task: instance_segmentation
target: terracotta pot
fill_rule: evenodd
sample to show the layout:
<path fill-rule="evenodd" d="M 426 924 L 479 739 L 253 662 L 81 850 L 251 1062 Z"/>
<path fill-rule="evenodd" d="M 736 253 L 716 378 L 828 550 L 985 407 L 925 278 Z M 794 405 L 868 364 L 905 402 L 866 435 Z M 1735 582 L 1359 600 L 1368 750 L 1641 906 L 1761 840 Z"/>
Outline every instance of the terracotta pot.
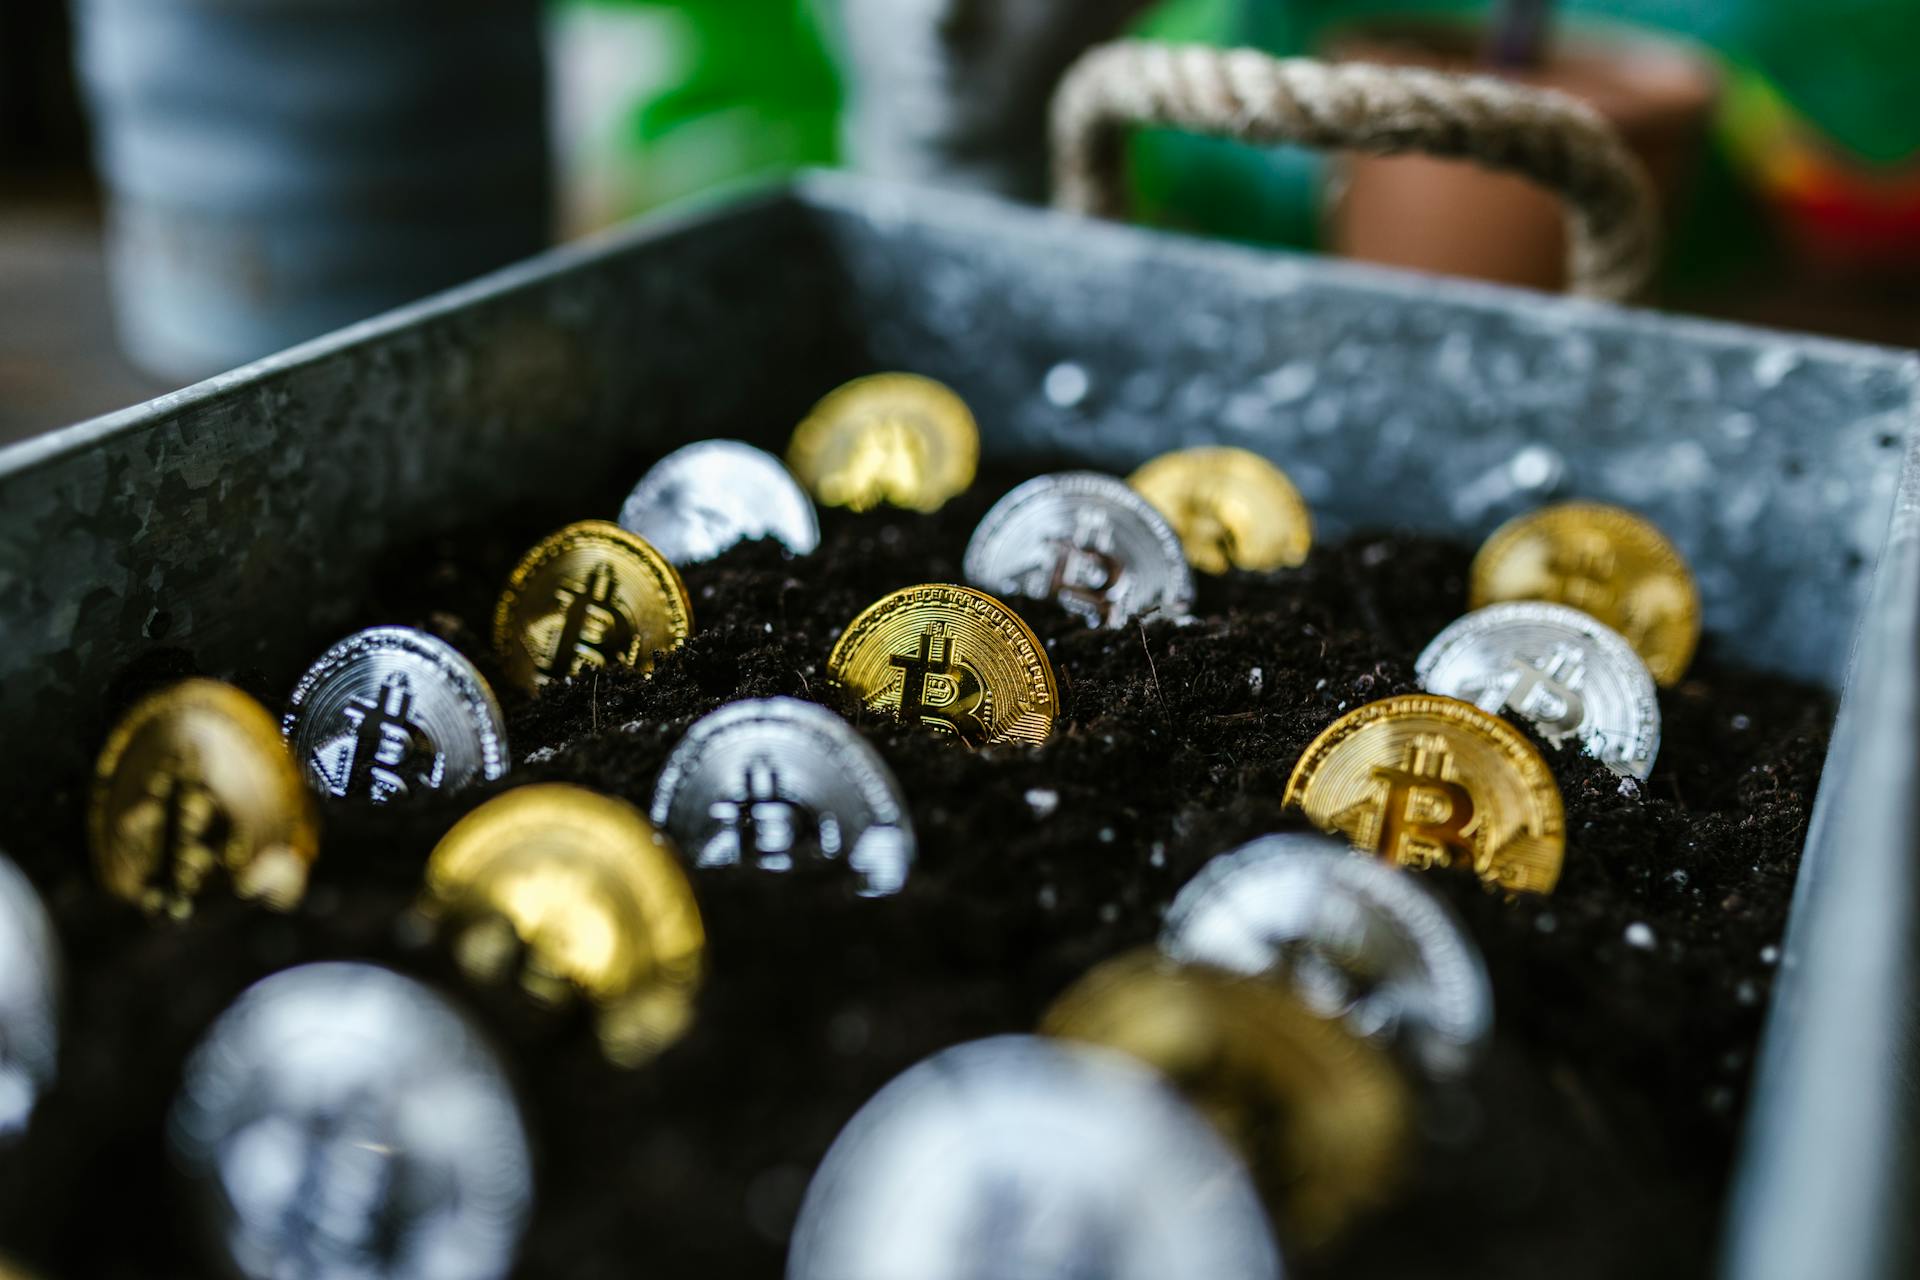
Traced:
<path fill-rule="evenodd" d="M 1414 156 L 1385 157 L 1357 156 L 1345 160 L 1328 210 L 1332 245 L 1345 256 L 1410 268 L 1554 290 L 1565 286 L 1565 214 L 1559 199 L 1521 178 L 1494 173 L 1469 163 Z M 1562 33 L 1543 67 L 1499 72 L 1515 81 L 1561 90 L 1583 99 L 1616 125 L 1652 175 L 1663 210 L 1670 212 L 1692 171 L 1719 80 L 1707 60 L 1683 42 L 1632 28 L 1584 24 Z M 1483 36 L 1479 28 L 1461 25 L 1404 22 L 1346 29 L 1327 44 L 1335 60 L 1428 66 L 1449 71 L 1487 71 L 1479 59 Z"/>

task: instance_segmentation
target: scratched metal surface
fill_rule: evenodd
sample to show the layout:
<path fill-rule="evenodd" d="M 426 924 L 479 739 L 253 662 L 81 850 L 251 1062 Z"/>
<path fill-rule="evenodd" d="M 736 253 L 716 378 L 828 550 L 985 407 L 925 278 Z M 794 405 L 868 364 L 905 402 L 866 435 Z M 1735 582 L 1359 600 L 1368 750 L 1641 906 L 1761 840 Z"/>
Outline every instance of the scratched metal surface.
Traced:
<path fill-rule="evenodd" d="M 907 365 L 953 381 L 980 410 L 990 449 L 1059 451 L 1122 470 L 1173 445 L 1227 441 L 1273 456 L 1295 480 L 1328 535 L 1365 525 L 1403 524 L 1477 539 L 1505 517 L 1550 499 L 1579 496 L 1620 502 L 1650 514 L 1677 542 L 1699 574 L 1711 641 L 1750 663 L 1836 684 L 1889 516 L 1916 397 L 1915 363 L 1896 353 L 1318 260 L 1033 218 L 1006 219 L 997 205 L 943 204 L 939 235 L 914 230 L 918 202 L 899 193 L 872 195 L 831 227 L 854 284 L 862 331 L 876 365 Z"/>
<path fill-rule="evenodd" d="M 0 451 L 0 725 L 5 775 L 28 785 L 97 745 L 100 690 L 130 659 L 159 646 L 189 646 L 209 670 L 259 672 L 271 687 L 289 687 L 303 664 L 339 636 L 386 547 L 529 499 L 563 507 L 569 491 L 605 491 L 608 459 L 642 456 L 651 439 L 733 434 L 741 421 L 791 421 L 808 400 L 787 393 L 848 364 L 832 315 L 831 259 L 797 203 L 763 198 L 716 220 L 672 220 L 602 245 L 559 251 L 478 283 L 129 410 Z"/>
<path fill-rule="evenodd" d="M 1728 1256 L 1728 1274 L 1859 1276 L 1907 1274 L 1914 1252 L 1903 1195 L 1915 1186 L 1912 1062 L 1916 872 L 1912 742 L 1920 717 L 1913 637 L 1920 632 L 1920 467 L 1911 451 L 1920 375 L 1902 354 L 1075 222 L 982 200 L 825 176 L 711 212 L 682 214 L 556 253 L 176 394 L 0 452 L 0 770 L 10 789 L 72 780 L 101 734 L 101 690 L 128 661 L 159 645 L 190 645 L 208 670 L 253 672 L 283 684 L 340 632 L 386 548 L 439 527 L 575 492 L 605 494 L 622 468 L 680 441 L 723 433 L 777 445 L 812 398 L 867 368 L 908 367 L 950 380 L 974 403 L 992 453 L 1049 452 L 1120 468 L 1177 444 L 1227 439 L 1276 457 L 1301 485 L 1326 533 L 1389 522 L 1476 538 L 1508 514 L 1551 497 L 1582 495 L 1638 506 L 1670 532 L 1699 572 L 1711 642 L 1742 661 L 1839 685 L 1862 635 L 1800 884 Z"/>

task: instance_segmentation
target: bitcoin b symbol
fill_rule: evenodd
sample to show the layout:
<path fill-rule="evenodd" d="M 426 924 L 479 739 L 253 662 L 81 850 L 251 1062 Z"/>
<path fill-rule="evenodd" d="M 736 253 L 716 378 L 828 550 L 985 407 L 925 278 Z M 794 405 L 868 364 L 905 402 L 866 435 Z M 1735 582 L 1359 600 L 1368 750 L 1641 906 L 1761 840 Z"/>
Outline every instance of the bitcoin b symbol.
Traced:
<path fill-rule="evenodd" d="M 1184 494 L 1178 526 L 1182 531 L 1183 542 L 1193 563 L 1204 571 L 1217 574 L 1225 573 L 1238 562 L 1239 550 L 1238 539 L 1213 495 L 1196 489 Z"/>
<path fill-rule="evenodd" d="M 1410 745 L 1404 767 L 1375 766 L 1371 776 L 1386 786 L 1375 848 L 1381 856 L 1400 865 L 1421 866 L 1437 865 L 1475 867 L 1476 853 L 1466 831 L 1476 815 L 1472 795 L 1463 785 L 1445 776 L 1446 751 L 1439 743 L 1417 741 Z"/>
<path fill-rule="evenodd" d="M 1055 556 L 1044 594 L 1053 597 L 1065 608 L 1097 626 L 1108 625 L 1125 611 L 1125 563 L 1113 553 L 1114 531 L 1103 511 L 1084 509 L 1077 512 L 1072 535 L 1052 541 Z"/>
<path fill-rule="evenodd" d="M 224 852 L 233 835 L 232 819 L 205 779 L 196 754 L 185 750 L 169 758 L 148 782 L 145 797 L 131 808 L 121 822 L 121 837 L 134 847 L 147 847 L 147 874 L 141 889 L 141 905 L 149 910 L 167 909 L 174 914 L 184 914 L 188 903 L 197 895 L 211 873 L 224 863 Z"/>
<path fill-rule="evenodd" d="M 923 723 L 952 732 L 968 746 L 978 748 L 986 743 L 990 731 L 985 721 L 986 689 L 977 672 L 966 662 L 953 659 L 953 638 L 947 634 L 944 622 L 929 623 L 919 637 L 917 655 L 893 654 L 888 661 L 902 672 L 898 718 L 905 723 Z"/>
<path fill-rule="evenodd" d="M 1585 719 L 1585 701 L 1573 685 L 1581 675 L 1579 655 L 1563 649 L 1553 654 L 1543 667 L 1536 667 L 1520 658 L 1513 659 L 1514 682 L 1505 694 L 1503 705 L 1530 720 L 1544 737 L 1555 742 L 1577 731 Z"/>
<path fill-rule="evenodd" d="M 351 731 L 325 742 L 313 753 L 313 764 L 335 796 L 362 795 L 377 802 L 408 795 L 414 785 L 438 786 L 443 763 L 437 748 L 425 730 L 412 719 L 413 693 L 406 675 L 395 671 L 387 676 L 373 697 L 351 697 L 341 713 L 352 725 Z"/>
<path fill-rule="evenodd" d="M 615 599 L 613 569 L 603 563 L 591 569 L 584 580 L 569 580 L 557 588 L 555 594 L 561 606 L 561 623 L 553 647 L 536 663 L 540 674 L 551 677 L 575 676 L 583 667 L 628 663 L 639 632 Z"/>
<path fill-rule="evenodd" d="M 1618 558 L 1612 540 L 1598 530 L 1587 530 L 1564 546 L 1555 546 L 1550 553 L 1546 566 L 1551 585 L 1546 595 L 1591 613 L 1604 613 L 1610 609 L 1615 599 L 1614 579 L 1618 569 Z"/>
<path fill-rule="evenodd" d="M 916 493 L 924 486 L 927 465 L 925 445 L 911 423 L 900 417 L 888 415 L 873 420 L 860 435 L 843 469 L 825 479 L 822 496 L 831 505 L 845 504 L 855 510 L 866 510 L 888 500 L 912 505 Z"/>
<path fill-rule="evenodd" d="M 778 772 L 769 760 L 760 757 L 749 761 L 733 797 L 714 802 L 708 812 L 723 827 L 701 852 L 698 866 L 734 866 L 751 853 L 758 868 L 775 871 L 792 870 L 796 851 L 816 831 L 810 813 L 781 795 Z M 839 851 L 837 825 L 822 824 L 817 833 L 823 854 L 831 856 Z"/>

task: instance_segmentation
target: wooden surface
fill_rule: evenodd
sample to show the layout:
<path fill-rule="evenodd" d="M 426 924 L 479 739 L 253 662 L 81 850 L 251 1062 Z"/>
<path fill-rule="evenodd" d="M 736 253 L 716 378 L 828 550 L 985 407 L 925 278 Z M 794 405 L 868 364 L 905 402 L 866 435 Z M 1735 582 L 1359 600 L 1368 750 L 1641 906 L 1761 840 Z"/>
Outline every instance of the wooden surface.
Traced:
<path fill-rule="evenodd" d="M 7 199 L 0 203 L 0 444 L 132 404 L 174 388 L 132 368 L 118 352 L 113 333 L 97 210 L 85 196 L 66 193 Z"/>

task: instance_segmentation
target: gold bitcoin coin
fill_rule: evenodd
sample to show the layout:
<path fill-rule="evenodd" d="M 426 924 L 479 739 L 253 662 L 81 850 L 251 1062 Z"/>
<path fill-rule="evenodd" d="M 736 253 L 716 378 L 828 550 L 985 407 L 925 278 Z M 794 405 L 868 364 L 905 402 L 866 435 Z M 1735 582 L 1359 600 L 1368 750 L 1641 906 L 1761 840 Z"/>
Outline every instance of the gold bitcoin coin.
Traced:
<path fill-rule="evenodd" d="M 854 379 L 824 397 L 795 430 L 787 451 L 788 466 L 822 503 L 863 512 L 883 503 L 921 512 L 932 512 L 973 483 L 978 461 L 980 433 L 966 402 L 942 383 L 914 374 L 885 373 Z"/>
<path fill-rule="evenodd" d="M 271 714 L 250 696 L 225 683 L 196 677 L 159 690 L 137 703 L 111 732 L 97 760 L 89 808 L 89 836 L 95 871 L 106 890 L 148 912 L 184 920 L 212 881 L 223 876 L 238 895 L 284 911 L 300 901 L 319 843 L 315 804 Z"/>
<path fill-rule="evenodd" d="M 1312 543 L 1311 512 L 1286 474 L 1266 459 L 1247 450 L 1223 445 L 1172 451 L 1146 462 L 1127 481 L 1158 511 L 1179 534 L 1188 562 L 1205 573 L 1223 574 L 1232 569 L 1263 571 L 1303 564 Z"/>
<path fill-rule="evenodd" d="M 515 568 L 496 605 L 492 640 L 511 680 L 530 693 L 550 682 L 612 665 L 651 670 L 655 653 L 676 648 L 692 631 L 691 601 L 677 570 L 646 541 L 606 521 L 584 521 L 566 526 L 531 549 Z"/>
<path fill-rule="evenodd" d="M 1059 710 L 1054 673 L 1042 645 L 1026 624 L 1000 601 L 983 592 L 960 585 L 928 584 L 898 590 L 865 609 L 846 629 L 828 657 L 828 677 L 858 695 L 870 709 L 886 713 L 906 724 L 922 724 L 953 736 L 972 748 L 1000 742 L 1042 743 L 1049 735 Z"/>
<path fill-rule="evenodd" d="M 1545 761 L 1523 735 L 1505 721 L 1461 700 L 1411 693 L 1366 704 L 1338 719 L 1308 746 L 1290 776 L 1283 799 L 1321 829 L 1345 835 L 1356 847 L 1412 869 L 1440 866 L 1472 870 L 1486 885 L 1510 892 L 1550 893 L 1558 880 L 1564 853 L 1564 822 L 1561 796 Z"/>
<path fill-rule="evenodd" d="M 1141 949 L 1100 964 L 1058 999 L 1042 1019 L 1043 1033 L 1120 1050 L 1161 1071 L 1237 1147 L 1273 1209 L 1289 1244 L 1310 1249 L 1332 1240 L 1358 1213 L 1385 1200 L 1398 1180 L 1407 1147 L 1411 1107 L 1407 1086 L 1383 1051 L 1310 1011 L 1278 984 L 1175 963 L 1152 949 Z"/>
<path fill-rule="evenodd" d="M 535 784 L 508 791 L 469 813 L 449 830 L 430 855 L 419 913 L 442 927 L 462 968 L 478 981 L 514 980 L 542 1005 L 564 1006 L 580 994 L 595 1004 L 601 1048 L 616 1065 L 638 1066 L 678 1039 L 690 1023 L 703 973 L 705 934 L 693 891 L 671 844 L 634 807 L 623 801 L 567 784 Z"/>
<path fill-rule="evenodd" d="M 1476 555 L 1471 569 L 1470 608 L 1516 600 L 1545 600 L 1580 609 L 1622 634 L 1642 657 L 1658 683 L 1671 686 L 1684 674 L 1698 641 L 1701 626 L 1698 590 L 1686 562 L 1667 538 L 1650 522 L 1627 510 L 1599 503 L 1573 502 L 1543 508 L 1508 521 L 1492 534 Z"/>

